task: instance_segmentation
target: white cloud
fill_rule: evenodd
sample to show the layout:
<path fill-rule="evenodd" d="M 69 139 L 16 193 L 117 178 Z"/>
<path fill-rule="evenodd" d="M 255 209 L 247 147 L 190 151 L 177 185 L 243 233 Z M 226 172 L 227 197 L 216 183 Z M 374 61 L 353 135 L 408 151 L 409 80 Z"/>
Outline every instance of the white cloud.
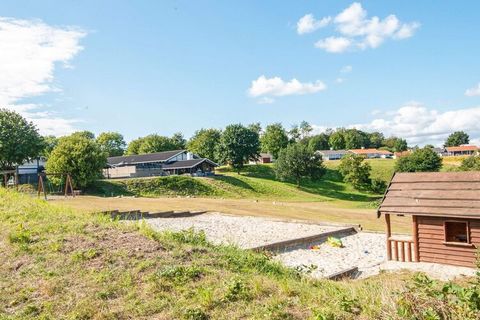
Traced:
<path fill-rule="evenodd" d="M 331 36 L 317 42 L 315 46 L 328 52 L 337 53 L 343 52 L 347 49 L 352 47 L 361 49 L 374 48 L 378 48 L 386 39 L 402 40 L 413 36 L 415 32 L 421 25 L 417 22 L 402 23 L 394 14 L 389 15 L 383 19 L 376 16 L 369 18 L 367 12 L 360 3 L 355 2 L 340 13 L 333 19 L 333 23 L 336 27 L 336 30 L 341 36 Z M 330 23 L 330 17 L 326 17 L 328 20 Z"/>
<path fill-rule="evenodd" d="M 257 79 L 252 81 L 251 86 L 248 90 L 248 94 L 252 97 L 256 97 L 265 96 L 269 97 L 274 96 L 301 95 L 306 94 L 310 94 L 325 90 L 327 86 L 322 81 L 308 82 L 303 83 L 294 78 L 288 82 L 279 77 L 268 78 L 263 75 Z M 267 101 L 274 102 L 269 100 Z"/>
<path fill-rule="evenodd" d="M 332 17 L 325 17 L 319 20 L 316 20 L 313 15 L 314 14 L 307 14 L 298 20 L 297 25 L 297 33 L 300 34 L 310 33 L 324 27 L 328 25 L 332 19 L 330 18 Z"/>
<path fill-rule="evenodd" d="M 59 91 L 53 84 L 55 67 L 57 63 L 62 63 L 63 67 L 70 68 L 70 62 L 77 53 L 83 49 L 78 42 L 87 34 L 78 28 L 66 27 L 52 27 L 38 20 L 23 20 L 11 18 L 0 17 L 0 106 L 16 110 L 33 122 L 38 126 L 42 134 L 48 133 L 53 134 L 64 134 L 72 131 L 75 120 L 62 119 L 47 111 L 39 111 L 43 106 L 28 104 L 22 104 L 22 99 L 38 96 L 48 92 Z"/>
<path fill-rule="evenodd" d="M 477 84 L 477 85 L 473 87 L 466 90 L 465 93 L 466 96 L 480 96 L 480 83 Z"/>
<path fill-rule="evenodd" d="M 338 77 L 340 78 L 336 78 L 335 82 L 338 84 L 340 84 L 344 82 L 346 80 L 344 78 Z"/>
<path fill-rule="evenodd" d="M 335 53 L 341 53 L 345 51 L 351 46 L 352 42 L 348 38 L 342 37 L 329 37 L 324 39 L 320 40 L 315 43 L 315 47 L 323 49 L 328 52 Z"/>
<path fill-rule="evenodd" d="M 394 135 L 405 138 L 411 144 L 420 144 L 431 143 L 441 145 L 449 134 L 455 131 L 462 130 L 470 134 L 472 139 L 476 139 L 480 138 L 480 107 L 468 108 L 442 112 L 434 109 L 430 109 L 418 103 L 412 102 L 394 111 L 384 114 L 383 117 L 378 117 L 369 123 L 352 125 L 351 127 L 369 131 L 380 131 L 387 135 Z"/>
<path fill-rule="evenodd" d="M 276 101 L 272 98 L 268 97 L 263 97 L 257 101 L 257 103 L 262 104 L 271 104 L 275 102 Z"/>
<path fill-rule="evenodd" d="M 350 73 L 353 69 L 354 68 L 350 65 L 346 65 L 344 66 L 340 69 L 340 73 Z"/>

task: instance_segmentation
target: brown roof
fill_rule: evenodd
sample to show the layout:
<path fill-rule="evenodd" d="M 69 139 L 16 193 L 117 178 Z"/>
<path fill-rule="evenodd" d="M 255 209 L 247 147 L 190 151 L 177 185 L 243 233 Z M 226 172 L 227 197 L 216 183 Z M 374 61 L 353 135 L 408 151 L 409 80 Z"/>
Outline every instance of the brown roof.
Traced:
<path fill-rule="evenodd" d="M 479 148 L 477 146 L 471 145 L 461 145 L 463 146 L 446 147 L 446 149 L 448 152 L 465 151 L 477 151 Z"/>
<path fill-rule="evenodd" d="M 378 216 L 382 214 L 399 214 L 427 216 L 466 217 L 480 219 L 480 171 L 472 171 L 468 172 L 442 172 L 408 173 L 396 173 L 392 179 L 384 198 L 377 212 Z"/>
<path fill-rule="evenodd" d="M 366 149 L 354 149 L 348 150 L 356 154 L 369 154 L 373 153 L 390 155 L 392 154 L 394 154 L 387 150 L 381 150 L 373 148 L 370 148 Z"/>

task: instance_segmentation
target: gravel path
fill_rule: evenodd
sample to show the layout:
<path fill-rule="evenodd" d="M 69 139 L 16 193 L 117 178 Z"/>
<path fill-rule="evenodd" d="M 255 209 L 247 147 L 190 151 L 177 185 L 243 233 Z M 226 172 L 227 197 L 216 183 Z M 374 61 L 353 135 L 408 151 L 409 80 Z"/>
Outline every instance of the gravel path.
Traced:
<path fill-rule="evenodd" d="M 216 244 L 234 244 L 242 248 L 252 248 L 276 242 L 314 235 L 325 232 L 341 229 L 336 227 L 293 222 L 287 222 L 276 220 L 257 217 L 239 216 L 235 216 L 216 213 L 209 213 L 188 217 L 156 218 L 146 220 L 155 230 L 169 230 L 178 231 L 193 228 L 198 231 L 203 230 L 206 235 L 208 240 Z"/>
<path fill-rule="evenodd" d="M 386 260 L 386 254 L 385 235 L 372 233 L 362 232 L 341 238 L 344 248 L 333 247 L 325 242 L 318 245 L 320 250 L 314 250 L 307 248 L 297 248 L 277 254 L 274 258 L 279 261 L 288 266 L 304 269 L 308 269 L 312 265 L 317 267 L 310 273 L 314 277 L 325 277 L 352 267 L 358 267 L 360 272 L 360 277 L 366 277 L 377 271 L 373 268 Z"/>

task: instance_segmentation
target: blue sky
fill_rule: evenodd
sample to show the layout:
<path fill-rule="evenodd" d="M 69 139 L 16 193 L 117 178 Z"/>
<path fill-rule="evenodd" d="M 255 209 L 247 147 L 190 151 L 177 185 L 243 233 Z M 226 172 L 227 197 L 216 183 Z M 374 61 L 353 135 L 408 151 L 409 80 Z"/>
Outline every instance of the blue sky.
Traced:
<path fill-rule="evenodd" d="M 319 131 L 327 127 L 350 126 L 404 136 L 412 143 L 440 143 L 448 132 L 464 129 L 477 142 L 480 137 L 480 81 L 479 1 L 432 1 L 413 2 L 399 1 L 342 1 L 334 0 L 298 1 L 117 1 L 41 1 L 3 0 L 0 6 L 0 70 L 12 75 L 16 81 L 0 76 L 0 102 L 32 119 L 44 133 L 64 134 L 79 128 L 95 132 L 120 131 L 128 140 L 151 133 L 169 135 L 179 131 L 188 137 L 201 127 L 221 128 L 230 123 L 281 122 L 287 127 L 306 119 Z M 314 16 L 302 28 L 298 27 L 299 20 L 309 14 Z"/>

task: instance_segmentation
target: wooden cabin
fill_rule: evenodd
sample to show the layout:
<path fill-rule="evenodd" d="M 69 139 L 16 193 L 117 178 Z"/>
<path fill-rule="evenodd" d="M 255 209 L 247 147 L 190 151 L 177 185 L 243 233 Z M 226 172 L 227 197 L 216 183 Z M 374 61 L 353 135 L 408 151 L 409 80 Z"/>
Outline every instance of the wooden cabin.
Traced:
<path fill-rule="evenodd" d="M 393 177 L 377 212 L 378 217 L 384 216 L 386 225 L 387 245 L 387 260 L 424 262 L 437 263 L 469 267 L 475 267 L 477 248 L 480 244 L 480 172 L 429 172 L 427 173 L 396 173 Z M 390 215 L 412 217 L 412 237 L 394 237 L 391 233 Z"/>

